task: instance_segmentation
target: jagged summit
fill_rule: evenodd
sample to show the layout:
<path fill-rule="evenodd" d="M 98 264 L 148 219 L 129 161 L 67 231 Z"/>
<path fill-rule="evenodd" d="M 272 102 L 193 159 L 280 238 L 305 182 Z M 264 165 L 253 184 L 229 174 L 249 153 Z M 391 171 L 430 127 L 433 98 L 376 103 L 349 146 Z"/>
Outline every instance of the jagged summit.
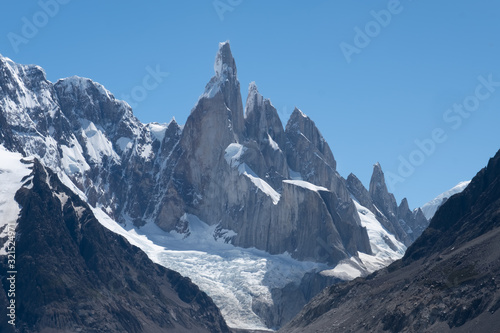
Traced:
<path fill-rule="evenodd" d="M 255 82 L 254 81 L 249 84 L 247 100 L 245 108 L 245 118 L 248 117 L 249 113 L 255 112 L 255 108 L 262 107 L 264 100 L 263 96 L 259 93 L 258 88 Z"/>
<path fill-rule="evenodd" d="M 219 49 L 217 53 L 214 65 L 215 76 L 222 76 L 226 74 L 232 75 L 236 77 L 237 73 L 236 65 L 230 47 L 229 41 L 219 43 Z"/>
<path fill-rule="evenodd" d="M 293 114 L 297 115 L 295 116 L 299 115 L 304 118 L 309 119 L 309 118 L 303 111 L 296 107 L 295 107 L 290 118 L 291 118 L 295 115 Z"/>
<path fill-rule="evenodd" d="M 228 41 L 219 44 L 219 48 L 215 58 L 214 69 L 215 75 L 211 78 L 210 82 L 206 85 L 205 90 L 200 99 L 204 97 L 207 98 L 212 98 L 220 92 L 226 95 L 230 93 L 239 93 L 239 89 L 240 85 L 237 78 L 237 71 L 236 64 L 231 52 L 230 46 Z"/>

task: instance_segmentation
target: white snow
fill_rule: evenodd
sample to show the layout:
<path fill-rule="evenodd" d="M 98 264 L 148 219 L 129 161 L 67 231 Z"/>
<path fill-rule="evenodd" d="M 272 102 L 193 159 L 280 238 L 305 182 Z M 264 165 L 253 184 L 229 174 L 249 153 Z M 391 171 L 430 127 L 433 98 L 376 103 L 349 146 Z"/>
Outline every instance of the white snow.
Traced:
<path fill-rule="evenodd" d="M 16 230 L 18 216 L 20 212 L 20 207 L 14 198 L 16 192 L 20 189 L 23 184 L 22 179 L 31 173 L 30 165 L 21 162 L 22 156 L 20 153 L 15 153 L 8 151 L 0 144 L 0 239 L 8 236 L 9 230 Z M 6 255 L 5 247 L 7 244 L 6 242 L 0 249 L 0 255 Z"/>
<path fill-rule="evenodd" d="M 140 156 L 145 159 L 148 160 L 150 159 L 153 154 L 153 151 L 151 143 L 146 143 L 148 144 L 144 144 L 141 148 Z"/>
<path fill-rule="evenodd" d="M 461 182 L 451 189 L 439 195 L 435 198 L 423 205 L 421 209 L 425 217 L 430 221 L 438 209 L 447 199 L 453 195 L 461 192 L 469 185 L 470 181 Z"/>
<path fill-rule="evenodd" d="M 255 173 L 246 163 L 242 163 L 240 160 L 247 148 L 240 144 L 236 143 L 231 143 L 225 150 L 225 158 L 227 163 L 233 168 L 238 168 L 239 175 L 243 175 L 250 179 L 253 184 L 261 191 L 270 197 L 275 205 L 279 202 L 280 198 L 280 194 L 275 190 L 265 181 L 257 175 Z"/>
<path fill-rule="evenodd" d="M 272 199 L 274 205 L 277 205 L 280 199 L 280 194 L 275 190 L 265 181 L 261 178 L 259 178 L 247 164 L 244 163 L 239 165 L 238 169 L 239 173 L 249 178 L 254 185 L 260 190 L 267 195 Z"/>
<path fill-rule="evenodd" d="M 64 170 L 69 176 L 76 173 L 82 173 L 90 169 L 90 167 L 83 156 L 83 150 L 81 146 L 77 140 L 73 136 L 70 140 L 70 146 L 60 145 L 63 155 L 62 153 L 61 163 Z"/>
<path fill-rule="evenodd" d="M 124 152 L 133 147 L 133 144 L 132 139 L 125 137 L 120 137 L 116 142 L 117 144 L 120 148 L 122 152 Z"/>
<path fill-rule="evenodd" d="M 225 82 L 229 80 L 229 76 L 235 75 L 233 68 L 226 63 L 224 63 L 222 57 L 221 50 L 224 45 L 228 43 L 228 41 L 221 43 L 219 43 L 219 50 L 216 56 L 214 67 L 215 75 L 206 86 L 203 94 L 199 97 L 198 102 L 203 98 L 213 98 L 220 91 L 222 86 Z"/>
<path fill-rule="evenodd" d="M 406 250 L 406 246 L 400 242 L 390 233 L 383 227 L 372 212 L 355 200 L 353 200 L 359 216 L 361 220 L 361 225 L 366 228 L 370 241 L 371 249 L 375 256 L 393 261 L 401 258 L 404 254 Z M 388 242 L 392 243 L 396 249 L 394 250 L 389 246 Z"/>
<path fill-rule="evenodd" d="M 80 77 L 75 75 L 70 77 L 58 80 L 58 84 L 63 84 L 66 93 L 71 93 L 75 88 L 80 91 L 84 91 L 92 84 L 99 92 L 101 94 L 105 96 L 109 99 L 114 99 L 113 94 L 102 85 L 99 83 L 92 80 L 88 78 Z"/>
<path fill-rule="evenodd" d="M 387 266 L 394 261 L 402 258 L 406 250 L 406 246 L 400 242 L 396 240 L 392 234 L 388 233 L 376 218 L 374 214 L 365 207 L 361 205 L 353 198 L 357 210 L 361 221 L 361 225 L 367 229 L 371 248 L 373 255 L 366 254 L 361 252 L 356 253 L 358 257 L 354 256 L 339 263 L 335 268 L 321 272 L 321 274 L 335 277 L 346 280 L 351 280 L 361 276 L 364 276 Z M 395 249 L 391 248 L 387 241 L 390 241 Z"/>
<path fill-rule="evenodd" d="M 94 213 L 101 223 L 110 230 L 127 238 L 130 243 L 139 247 L 155 262 L 174 270 L 188 277 L 212 298 L 221 311 L 229 326 L 244 329 L 251 329 L 268 330 L 262 321 L 252 310 L 253 298 L 265 302 L 272 302 L 270 290 L 274 288 L 281 288 L 291 282 L 299 282 L 305 273 L 314 270 L 322 270 L 327 267 L 322 264 L 294 260 L 288 254 L 272 255 L 260 250 L 239 248 L 213 239 L 217 225 L 209 226 L 195 216 L 187 214 L 182 219 L 189 223 L 189 236 L 172 232 L 168 233 L 161 230 L 152 222 L 139 229 L 132 228 L 127 230 L 112 220 L 101 209 L 95 208 Z"/>
<path fill-rule="evenodd" d="M 225 154 L 224 156 L 228 164 L 232 167 L 238 167 L 240 164 L 240 159 L 243 155 L 247 149 L 247 148 L 240 144 L 236 143 L 231 143 L 225 150 Z"/>
<path fill-rule="evenodd" d="M 87 152 L 93 162 L 100 163 L 102 162 L 102 157 L 106 155 L 110 157 L 116 161 L 120 161 L 119 157 L 114 150 L 111 143 L 107 138 L 104 133 L 102 129 L 96 127 L 94 123 L 88 120 L 84 119 L 80 119 L 79 121 L 82 127 L 82 135 L 86 143 Z"/>
<path fill-rule="evenodd" d="M 301 180 L 283 180 L 284 183 L 292 184 L 293 185 L 313 191 L 317 192 L 320 191 L 329 191 L 327 188 L 315 185 L 309 182 Z"/>
<path fill-rule="evenodd" d="M 268 136 L 269 143 L 272 149 L 276 151 L 280 151 L 281 150 L 279 146 L 272 138 L 269 134 L 267 134 Z"/>
<path fill-rule="evenodd" d="M 152 135 L 152 137 L 161 142 L 164 139 L 166 130 L 168 126 L 167 124 L 151 123 L 150 123 L 146 125 L 150 131 Z"/>

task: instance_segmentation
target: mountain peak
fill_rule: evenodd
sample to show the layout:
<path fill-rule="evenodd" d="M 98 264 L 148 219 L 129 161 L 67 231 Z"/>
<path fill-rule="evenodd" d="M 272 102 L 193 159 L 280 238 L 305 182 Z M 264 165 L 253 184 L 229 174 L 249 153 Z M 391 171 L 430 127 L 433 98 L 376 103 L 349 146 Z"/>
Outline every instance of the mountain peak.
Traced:
<path fill-rule="evenodd" d="M 373 167 L 373 171 L 369 187 L 369 192 L 375 205 L 387 216 L 396 216 L 397 206 L 398 208 L 395 198 L 393 194 L 389 193 L 385 180 L 385 177 L 381 167 L 380 163 L 376 163 Z"/>
<path fill-rule="evenodd" d="M 253 112 L 256 107 L 261 107 L 263 104 L 264 100 L 263 96 L 259 93 L 256 83 L 254 81 L 249 84 L 247 102 L 245 109 L 245 114 L 247 117 L 249 113 Z"/>
<path fill-rule="evenodd" d="M 371 192 L 372 185 L 378 187 L 386 187 L 385 181 L 385 177 L 380 164 L 379 162 L 378 162 L 373 165 L 373 171 L 370 184 L 370 190 Z"/>
<path fill-rule="evenodd" d="M 235 76 L 237 75 L 237 71 L 234 58 L 233 59 L 232 53 L 230 47 L 229 41 L 219 43 L 219 49 L 216 56 L 214 67 L 214 69 L 216 76 L 223 76 L 229 74 Z"/>
<path fill-rule="evenodd" d="M 293 112 L 292 113 L 292 118 L 295 114 L 295 116 L 299 115 L 304 118 L 309 118 L 306 114 L 302 112 L 299 108 L 295 107 Z"/>

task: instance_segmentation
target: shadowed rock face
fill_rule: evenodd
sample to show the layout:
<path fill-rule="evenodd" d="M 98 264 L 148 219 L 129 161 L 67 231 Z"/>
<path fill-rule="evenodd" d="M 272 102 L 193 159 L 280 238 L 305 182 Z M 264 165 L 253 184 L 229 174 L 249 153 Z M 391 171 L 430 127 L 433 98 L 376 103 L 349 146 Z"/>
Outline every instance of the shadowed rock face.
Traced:
<path fill-rule="evenodd" d="M 123 238 L 107 230 L 97 221 L 88 205 L 63 185 L 53 173 L 35 160 L 31 177 L 15 196 L 22 208 L 18 222 L 16 248 L 16 266 L 18 273 L 16 277 L 17 332 L 217 332 L 230 332 L 219 311 L 210 298 L 188 279 L 175 272 L 151 262 L 145 253 L 130 244 Z M 6 298 L 4 292 L 7 288 L 5 259 L 1 265 L 3 288 L 0 293 L 0 303 L 5 306 Z M 0 322 L 0 331 L 8 332 L 11 327 L 2 315 Z"/>
<path fill-rule="evenodd" d="M 383 332 L 495 332 L 500 326 L 500 290 L 498 283 L 500 276 L 500 251 L 498 246 L 500 239 L 500 151 L 489 162 L 487 167 L 479 172 L 464 191 L 451 197 L 437 212 L 429 226 L 407 251 L 403 259 L 394 263 L 390 266 L 365 278 L 327 288 L 307 305 L 281 332 Z"/>
<path fill-rule="evenodd" d="M 362 205 L 371 211 L 386 230 L 395 235 L 396 239 L 408 246 L 412 244 L 422 233 L 428 225 L 427 219 L 419 208 L 412 212 L 405 197 L 398 207 L 394 195 L 388 191 L 385 180 L 385 176 L 379 163 L 375 163 L 369 187 L 369 191 L 365 189 L 360 180 L 355 175 L 350 174 L 347 179 L 347 188 L 356 200 Z"/>

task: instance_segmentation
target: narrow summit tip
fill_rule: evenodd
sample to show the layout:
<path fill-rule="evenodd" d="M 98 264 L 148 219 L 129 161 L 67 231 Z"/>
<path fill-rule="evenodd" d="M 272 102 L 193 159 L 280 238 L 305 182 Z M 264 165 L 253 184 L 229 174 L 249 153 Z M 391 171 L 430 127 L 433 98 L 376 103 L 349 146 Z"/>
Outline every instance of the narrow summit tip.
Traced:
<path fill-rule="evenodd" d="M 227 73 L 236 76 L 237 72 L 234 57 L 233 59 L 232 53 L 230 47 L 229 41 L 219 43 L 219 49 L 216 56 L 214 67 L 214 69 L 216 76 L 221 76 Z"/>
<path fill-rule="evenodd" d="M 253 82 L 250 82 L 248 89 L 249 94 L 251 93 L 255 93 L 259 94 L 257 85 L 256 85 L 255 81 L 251 81 Z"/>

